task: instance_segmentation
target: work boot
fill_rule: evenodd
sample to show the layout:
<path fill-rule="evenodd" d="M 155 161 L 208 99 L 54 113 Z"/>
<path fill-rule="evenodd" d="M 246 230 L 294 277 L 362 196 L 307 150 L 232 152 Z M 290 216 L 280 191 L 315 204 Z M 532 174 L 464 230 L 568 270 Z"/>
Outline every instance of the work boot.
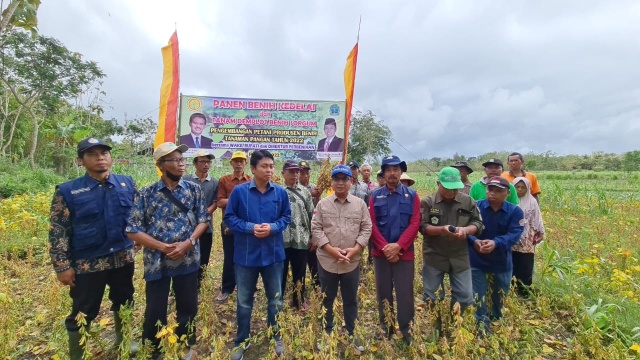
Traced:
<path fill-rule="evenodd" d="M 118 312 L 113 312 L 114 318 L 114 324 L 116 339 L 114 344 L 116 348 L 119 348 L 123 340 L 123 336 L 122 329 L 123 325 L 122 320 Z M 134 341 L 130 341 L 129 353 L 132 357 L 136 355 L 139 349 L 139 344 Z"/>
<path fill-rule="evenodd" d="M 70 360 L 83 360 L 84 347 L 80 344 L 81 338 L 81 334 L 77 331 L 68 331 L 68 338 L 69 354 Z"/>

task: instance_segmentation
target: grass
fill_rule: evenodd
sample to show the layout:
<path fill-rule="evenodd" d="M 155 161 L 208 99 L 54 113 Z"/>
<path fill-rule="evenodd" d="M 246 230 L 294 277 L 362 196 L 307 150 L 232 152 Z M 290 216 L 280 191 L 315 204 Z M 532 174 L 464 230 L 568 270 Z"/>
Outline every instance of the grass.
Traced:
<path fill-rule="evenodd" d="M 339 330 L 328 340 L 330 351 L 322 354 L 314 348 L 321 330 L 320 295 L 310 291 L 311 311 L 303 314 L 288 308 L 288 300 L 280 319 L 288 359 L 361 358 L 365 359 L 412 358 L 447 359 L 475 358 L 482 359 L 635 359 L 640 355 L 640 258 L 637 229 L 640 216 L 640 187 L 636 174 L 618 173 L 595 173 L 595 179 L 582 172 L 579 177 L 558 173 L 539 173 L 542 189 L 541 204 L 547 232 L 546 241 L 538 248 L 534 284 L 538 293 L 533 301 L 523 301 L 511 294 L 507 297 L 505 319 L 493 325 L 493 335 L 481 340 L 475 339 L 475 326 L 471 310 L 449 320 L 449 336 L 436 343 L 428 342 L 429 321 L 435 317 L 421 301 L 421 252 L 417 252 L 415 277 L 416 315 L 413 329 L 415 344 L 406 348 L 398 334 L 390 341 L 374 341 L 378 319 L 374 278 L 370 267 L 363 265 L 359 293 L 360 307 L 358 333 L 368 341 L 368 350 L 362 355 L 349 346 L 347 337 Z M 33 192 L 0 201 L 0 355 L 1 359 L 66 358 L 66 334 L 62 321 L 71 308 L 67 288 L 59 285 L 49 263 L 47 250 L 48 208 L 53 190 L 50 183 Z M 197 322 L 199 359 L 227 359 L 235 333 L 235 294 L 227 304 L 219 305 L 213 301 L 220 285 L 222 257 L 220 236 L 216 233 L 211 262 L 203 284 Z M 109 310 L 110 303 L 106 296 L 100 313 L 88 335 L 92 359 L 118 358 L 119 351 L 113 348 L 113 324 Z M 253 314 L 252 331 L 254 345 L 247 353 L 247 359 L 275 358 L 266 328 L 265 292 L 259 292 Z M 141 253 L 137 255 L 135 280 L 135 305 L 130 311 L 133 339 L 139 339 L 145 303 Z M 148 161 L 133 161 L 127 166 L 118 164 L 113 171 L 132 175 L 141 187 L 158 179 Z M 435 191 L 435 175 L 412 174 L 421 197 Z M 336 302 L 336 323 L 341 324 L 341 302 Z M 229 170 L 215 167 L 212 175 L 220 176 Z M 421 249 L 421 235 L 416 241 L 416 249 Z M 218 223 L 221 215 L 218 210 L 214 215 Z"/>

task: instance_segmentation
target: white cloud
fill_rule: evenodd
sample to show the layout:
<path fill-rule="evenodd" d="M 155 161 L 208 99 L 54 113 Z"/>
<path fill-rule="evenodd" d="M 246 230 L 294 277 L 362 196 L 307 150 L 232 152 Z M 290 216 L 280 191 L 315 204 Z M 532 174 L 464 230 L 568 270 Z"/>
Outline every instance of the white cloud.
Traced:
<path fill-rule="evenodd" d="M 640 104 L 640 73 L 637 69 L 640 52 L 640 3 L 630 0 L 613 2 L 579 1 L 516 1 L 472 2 L 457 0 L 432 2 L 344 1 L 219 1 L 185 0 L 178 3 L 168 0 L 93 2 L 78 0 L 62 0 L 42 3 L 39 17 L 41 33 L 60 39 L 66 46 L 99 63 L 109 78 L 104 83 L 112 107 L 106 115 L 122 119 L 125 112 L 130 117 L 150 112 L 155 118 L 162 70 L 160 47 L 166 44 L 177 23 L 181 49 L 181 89 L 182 93 L 265 98 L 318 99 L 336 100 L 344 98 L 342 73 L 347 55 L 355 41 L 359 15 L 363 15 L 354 103 L 358 109 L 373 111 L 390 126 L 396 139 L 418 157 L 450 156 L 456 152 L 470 156 L 493 150 L 552 151 L 559 153 L 588 153 L 599 150 L 621 152 L 638 148 Z M 391 147 L 402 157 L 412 157 L 394 142 Z"/>

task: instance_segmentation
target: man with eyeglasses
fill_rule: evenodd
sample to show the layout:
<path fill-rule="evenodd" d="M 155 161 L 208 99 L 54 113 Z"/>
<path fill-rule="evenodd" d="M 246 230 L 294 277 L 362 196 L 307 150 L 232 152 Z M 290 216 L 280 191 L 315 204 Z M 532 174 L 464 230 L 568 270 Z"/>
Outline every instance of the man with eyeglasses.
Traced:
<path fill-rule="evenodd" d="M 205 149 L 201 149 L 194 153 L 193 163 L 195 168 L 195 173 L 186 175 L 183 178 L 188 181 L 192 181 L 200 186 L 204 193 L 207 212 L 212 218 L 212 220 L 206 230 L 201 236 L 199 240 L 200 246 L 200 264 L 198 284 L 198 289 L 200 289 L 205 269 L 209 262 L 212 246 L 213 225 L 213 213 L 217 207 L 217 198 L 218 180 L 208 174 L 213 160 L 215 156 Z"/>
<path fill-rule="evenodd" d="M 191 359 L 197 356 L 193 348 L 196 340 L 195 318 L 197 314 L 198 272 L 200 265 L 200 249 L 198 240 L 208 227 L 211 219 L 206 207 L 204 193 L 198 185 L 182 179 L 185 169 L 183 154 L 189 148 L 184 145 L 177 146 L 173 143 L 167 141 L 156 148 L 153 155 L 156 165 L 162 173 L 160 180 L 142 189 L 136 194 L 126 230 L 130 238 L 144 247 L 144 276 L 146 283 L 146 306 L 143 327 L 143 339 L 151 342 L 154 347 L 153 358 L 160 356 L 160 340 L 156 336 L 158 330 L 157 323 L 167 324 L 167 309 L 169 290 L 174 289 L 178 326 L 175 333 L 180 338 L 185 335 L 188 347 L 183 359 Z"/>

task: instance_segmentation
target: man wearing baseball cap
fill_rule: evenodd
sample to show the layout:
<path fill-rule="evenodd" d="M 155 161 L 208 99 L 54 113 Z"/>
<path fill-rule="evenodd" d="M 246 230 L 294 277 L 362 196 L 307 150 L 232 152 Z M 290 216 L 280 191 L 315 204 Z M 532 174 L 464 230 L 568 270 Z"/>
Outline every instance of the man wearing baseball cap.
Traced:
<path fill-rule="evenodd" d="M 366 246 L 371 233 L 371 220 L 365 203 L 349 193 L 352 174 L 350 168 L 344 165 L 337 165 L 332 169 L 331 178 L 331 184 L 334 192 L 326 198 L 321 199 L 317 206 L 311 224 L 313 239 L 318 248 L 317 253 L 319 265 L 319 273 L 322 291 L 325 295 L 323 299 L 325 333 L 330 334 L 334 327 L 333 304 L 339 288 L 341 289 L 345 327 L 352 340 L 353 346 L 359 351 L 365 351 L 363 339 L 354 336 L 355 322 L 358 317 L 358 302 L 357 297 L 360 273 L 359 264 L 362 251 Z M 326 348 L 326 338 L 318 342 L 318 349 L 323 352 Z"/>
<path fill-rule="evenodd" d="M 182 179 L 186 169 L 183 154 L 189 148 L 184 145 L 177 146 L 173 143 L 167 141 L 156 148 L 153 155 L 157 167 L 162 173 L 160 180 L 142 189 L 136 194 L 128 221 L 126 230 L 130 238 L 144 247 L 144 278 L 146 282 L 146 306 L 143 327 L 143 339 L 151 342 L 154 346 L 154 358 L 160 355 L 160 339 L 156 337 L 157 331 L 157 323 L 166 324 L 168 298 L 171 288 L 175 295 L 178 326 L 175 333 L 179 338 L 185 334 L 187 347 L 184 359 L 190 359 L 195 356 L 194 346 L 196 339 L 195 318 L 197 314 L 198 298 L 198 271 L 200 267 L 200 248 L 198 240 L 208 227 L 211 219 L 205 204 L 205 198 L 200 186 Z"/>
<path fill-rule="evenodd" d="M 207 212 L 212 218 L 212 220 L 206 230 L 201 236 L 199 240 L 200 246 L 200 265 L 198 283 L 198 288 L 200 289 L 205 270 L 209 262 L 212 246 L 213 225 L 213 212 L 216 211 L 218 180 L 208 174 L 211 167 L 212 161 L 216 157 L 206 149 L 200 149 L 194 153 L 193 162 L 195 169 L 195 173 L 185 175 L 182 179 L 193 182 L 199 185 L 204 193 Z"/>
<path fill-rule="evenodd" d="M 416 191 L 401 184 L 400 179 L 402 173 L 407 171 L 407 164 L 394 155 L 386 157 L 382 160 L 381 168 L 387 185 L 371 192 L 369 203 L 369 210 L 372 222 L 372 237 L 373 245 L 372 249 L 380 325 L 382 330 L 388 338 L 395 332 L 394 319 L 388 324 L 385 301 L 394 313 L 394 300 L 393 291 L 395 287 L 395 298 L 397 302 L 397 321 L 404 338 L 405 344 L 411 344 L 410 325 L 413 320 L 415 310 L 414 306 L 413 281 L 415 271 L 414 258 L 414 242 L 418 232 L 420 223 L 420 200 Z"/>
<path fill-rule="evenodd" d="M 480 236 L 468 235 L 467 239 L 472 275 L 474 297 L 477 301 L 475 316 L 479 326 L 479 335 L 483 336 L 489 333 L 490 321 L 502 318 L 503 297 L 508 293 L 510 287 L 512 271 L 512 246 L 519 242 L 525 223 L 523 211 L 517 206 L 506 201 L 509 195 L 510 183 L 504 178 L 497 176 L 489 179 L 486 185 L 486 199 L 478 200 L 477 205 L 480 212 L 484 228 Z M 487 278 L 492 278 L 491 284 L 492 288 L 492 307 L 490 313 L 487 309 L 485 298 L 489 282 Z"/>
<path fill-rule="evenodd" d="M 468 177 L 472 172 L 473 174 L 473 170 L 466 161 L 460 161 L 451 166 L 459 170 L 461 176 L 461 180 L 464 185 L 464 188 L 459 190 L 460 192 L 468 195 L 470 191 L 472 184 L 469 180 Z"/>
<path fill-rule="evenodd" d="M 76 318 L 80 311 L 85 314 L 87 323 L 85 327 L 88 332 L 91 322 L 98 314 L 106 286 L 109 285 L 116 336 L 116 348 L 123 341 L 122 324 L 119 312 L 122 305 L 133 304 L 134 244 L 126 235 L 125 227 L 134 196 L 135 184 L 132 177 L 111 173 L 112 158 L 110 152 L 111 148 L 104 140 L 91 137 L 79 142 L 77 148 L 77 164 L 85 168 L 85 175 L 57 186 L 51 203 L 49 232 L 50 256 L 59 282 L 70 287 L 70 296 L 72 300 L 72 310 L 65 320 L 65 325 L 69 339 L 69 355 L 72 360 L 82 359 L 85 345 L 81 345 L 81 336 Z"/>
<path fill-rule="evenodd" d="M 311 167 L 308 161 L 302 161 L 299 163 L 300 173 L 298 180 L 299 184 L 307 188 L 311 193 L 314 209 L 318 203 L 322 194 L 323 190 L 315 185 L 316 184 L 310 182 Z M 317 250 L 312 242 L 309 249 L 307 262 L 311 277 L 314 282 L 314 286 L 318 289 L 320 288 L 320 282 L 318 276 L 318 271 Z"/>
<path fill-rule="evenodd" d="M 306 311 L 309 307 L 305 299 L 305 281 L 307 262 L 309 251 L 311 235 L 310 222 L 313 215 L 314 208 L 310 192 L 305 187 L 298 183 L 300 167 L 296 161 L 288 160 L 283 165 L 282 175 L 284 180 L 283 186 L 287 193 L 291 208 L 291 222 L 283 233 L 285 253 L 285 258 L 283 270 L 282 290 L 283 298 L 286 289 L 289 266 L 291 266 L 293 289 L 293 293 L 292 306 L 302 311 Z"/>
<path fill-rule="evenodd" d="M 249 182 L 252 177 L 244 172 L 247 161 L 247 157 L 244 151 L 234 151 L 229 162 L 232 168 L 232 173 L 221 177 L 218 184 L 217 203 L 217 207 L 221 208 L 222 213 L 224 214 L 229 197 L 234 187 L 240 184 Z M 233 233 L 228 227 L 223 220 L 221 223 L 221 233 L 223 249 L 223 265 L 221 286 L 221 290 L 215 299 L 219 304 L 227 301 L 229 296 L 236 287 L 233 257 L 234 259 L 234 238 Z"/>
<path fill-rule="evenodd" d="M 471 186 L 469 193 L 472 199 L 477 201 L 486 198 L 486 185 L 489 179 L 501 176 L 503 169 L 503 162 L 498 158 L 492 158 L 482 164 L 485 171 L 485 176 Z M 506 201 L 507 201 L 515 205 L 519 202 L 516 190 L 513 184 L 509 184 L 510 188 Z"/>
<path fill-rule="evenodd" d="M 438 190 L 421 201 L 421 232 L 424 236 L 422 277 L 424 288 L 423 299 L 433 311 L 435 303 L 444 299 L 445 295 L 444 282 L 444 275 L 448 274 L 452 292 L 451 307 L 457 302 L 460 306 L 461 314 L 473 301 L 473 291 L 469 255 L 466 240 L 467 235 L 477 235 L 482 231 L 483 225 L 475 201 L 460 191 L 464 188 L 459 171 L 453 167 L 445 167 L 440 171 L 436 182 Z M 442 331 L 442 318 L 439 312 L 432 327 L 432 340 L 436 341 Z"/>

